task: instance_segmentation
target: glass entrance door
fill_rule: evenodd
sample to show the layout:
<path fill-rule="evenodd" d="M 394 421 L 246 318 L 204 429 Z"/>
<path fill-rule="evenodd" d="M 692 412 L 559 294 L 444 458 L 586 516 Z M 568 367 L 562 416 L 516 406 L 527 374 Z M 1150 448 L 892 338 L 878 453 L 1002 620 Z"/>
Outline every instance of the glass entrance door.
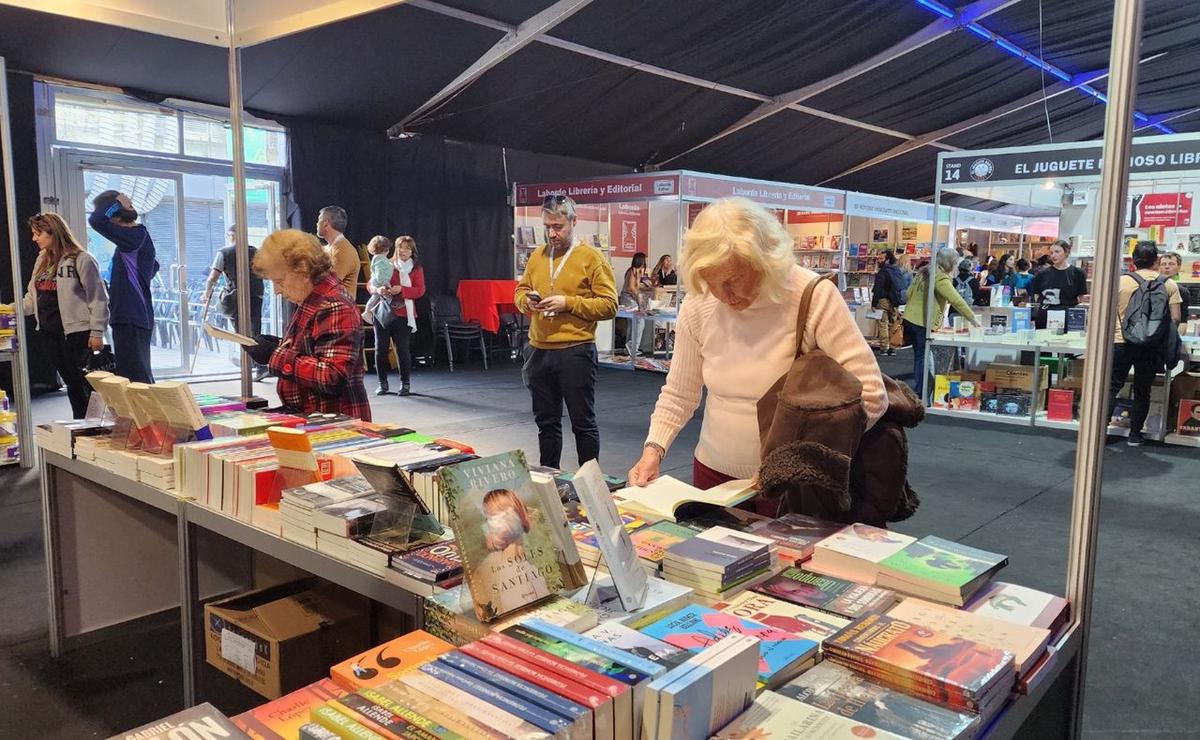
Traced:
<path fill-rule="evenodd" d="M 85 223 L 94 197 L 107 190 L 116 190 L 128 195 L 153 239 L 159 268 L 151 283 L 153 322 L 151 341 L 151 366 L 156 379 L 186 375 L 191 351 L 197 339 L 186 285 L 188 281 L 182 196 L 183 190 L 181 175 L 104 166 L 81 162 L 77 166 L 77 191 L 81 201 L 72 215 Z M 87 226 L 86 233 L 88 251 L 96 257 L 105 280 L 111 280 L 115 251 L 114 245 Z"/>

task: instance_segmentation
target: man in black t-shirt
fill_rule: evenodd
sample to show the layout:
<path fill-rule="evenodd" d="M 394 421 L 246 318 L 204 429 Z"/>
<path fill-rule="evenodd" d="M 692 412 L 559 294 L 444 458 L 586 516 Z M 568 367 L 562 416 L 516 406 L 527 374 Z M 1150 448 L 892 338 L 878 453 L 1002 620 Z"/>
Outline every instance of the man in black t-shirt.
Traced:
<path fill-rule="evenodd" d="M 1035 326 L 1040 329 L 1046 328 L 1046 316 L 1048 310 L 1062 310 L 1079 305 L 1081 299 L 1088 295 L 1087 277 L 1083 270 L 1069 264 L 1071 244 L 1064 240 L 1058 240 L 1051 245 L 1049 253 L 1050 267 L 1035 275 L 1030 286 L 1030 292 L 1038 297 L 1039 305 L 1034 317 Z"/>
<path fill-rule="evenodd" d="M 238 331 L 237 278 L 236 253 L 236 225 L 231 225 L 227 230 L 227 245 L 216 253 L 206 285 L 205 301 L 210 300 L 218 280 L 223 276 L 225 280 L 225 284 L 218 298 L 217 308 L 228 318 L 232 331 Z M 250 277 L 250 336 L 255 337 L 261 335 L 261 330 L 264 288 L 264 281 L 251 270 Z M 260 381 L 266 374 L 266 366 L 256 366 L 255 379 Z M 248 246 L 247 260 L 252 263 L 257 251 L 254 246 Z"/>

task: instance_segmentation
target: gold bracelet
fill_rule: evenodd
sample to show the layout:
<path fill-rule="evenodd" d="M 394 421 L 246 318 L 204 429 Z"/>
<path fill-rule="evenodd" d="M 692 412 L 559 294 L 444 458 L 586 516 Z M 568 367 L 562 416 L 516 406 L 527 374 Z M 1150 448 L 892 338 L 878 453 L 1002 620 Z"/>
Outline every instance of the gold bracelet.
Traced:
<path fill-rule="evenodd" d="M 660 463 L 665 457 L 666 451 L 662 446 L 654 442 L 646 442 L 644 445 L 644 449 L 650 449 L 657 453 Z"/>

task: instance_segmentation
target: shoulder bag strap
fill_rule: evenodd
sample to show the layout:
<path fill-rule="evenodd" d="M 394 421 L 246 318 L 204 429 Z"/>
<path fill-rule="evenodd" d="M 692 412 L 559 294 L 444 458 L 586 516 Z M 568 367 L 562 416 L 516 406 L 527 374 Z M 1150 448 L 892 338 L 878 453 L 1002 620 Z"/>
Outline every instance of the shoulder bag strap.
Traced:
<path fill-rule="evenodd" d="M 831 278 L 835 273 L 829 273 L 811 281 L 806 287 L 802 295 L 797 314 L 796 347 L 795 357 L 799 358 L 803 353 L 803 344 L 808 316 L 814 292 L 821 281 Z"/>

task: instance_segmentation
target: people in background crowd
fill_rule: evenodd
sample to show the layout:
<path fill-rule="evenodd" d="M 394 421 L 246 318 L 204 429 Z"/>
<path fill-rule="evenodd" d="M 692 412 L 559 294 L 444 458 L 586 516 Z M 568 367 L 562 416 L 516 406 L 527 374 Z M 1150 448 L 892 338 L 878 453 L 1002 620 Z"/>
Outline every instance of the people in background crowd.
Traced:
<path fill-rule="evenodd" d="M 1169 252 L 1161 255 L 1158 268 L 1160 273 L 1175 283 L 1179 291 L 1181 299 L 1181 313 L 1180 320 L 1186 322 L 1189 308 L 1193 305 L 1193 301 L 1200 296 L 1193 296 L 1193 290 L 1182 283 L 1179 276 L 1182 265 L 1182 258 L 1179 252 Z"/>
<path fill-rule="evenodd" d="M 647 258 L 645 253 L 639 252 L 634 254 L 631 265 L 625 273 L 619 298 L 619 305 L 633 312 L 632 316 L 628 321 L 628 334 L 626 338 L 626 348 L 631 363 L 636 361 L 639 351 L 646 320 L 640 313 L 645 307 L 639 296 L 652 285 L 646 268 Z"/>
<path fill-rule="evenodd" d="M 1034 313 L 1035 326 L 1040 329 L 1046 328 L 1047 310 L 1059 310 L 1077 306 L 1088 294 L 1087 278 L 1083 270 L 1070 264 L 1069 260 L 1071 248 L 1070 243 L 1064 240 L 1057 240 L 1051 246 L 1049 252 L 1049 267 L 1040 273 L 1036 274 L 1030 286 L 1031 292 L 1039 298 L 1039 308 Z"/>
<path fill-rule="evenodd" d="M 64 220 L 55 213 L 40 213 L 28 220 L 32 239 L 39 250 L 22 304 L 23 314 L 34 316 L 36 331 L 46 338 L 45 346 L 50 348 L 52 364 L 66 386 L 74 419 L 85 418 L 91 392 L 83 373 L 89 351 L 99 351 L 103 346 L 103 338 L 109 319 L 108 293 L 97 262 L 77 240 Z"/>
<path fill-rule="evenodd" d="M 713 202 L 700 213 L 686 235 L 681 258 L 682 281 L 689 295 L 680 308 L 673 362 L 653 412 L 642 456 L 629 472 L 630 485 L 643 485 L 657 478 L 667 450 L 698 407 L 703 390 L 707 390 L 703 423 L 693 462 L 693 484 L 705 490 L 728 480 L 755 477 L 760 466 L 760 441 L 757 402 L 789 368 L 796 354 L 798 307 L 806 287 L 821 276 L 795 264 L 792 238 L 769 210 L 740 197 Z M 803 351 L 822 350 L 860 381 L 867 428 L 887 410 L 887 399 L 879 367 L 834 283 L 824 280 L 816 286 L 805 324 Z"/>
<path fill-rule="evenodd" d="M 316 228 L 316 234 L 327 243 L 325 249 L 332 262 L 332 269 L 342 287 L 354 302 L 357 298 L 357 284 L 361 265 L 358 252 L 343 233 L 348 223 L 347 212 L 339 206 L 326 206 L 319 211 Z"/>
<path fill-rule="evenodd" d="M 1004 284 L 1012 288 L 1014 298 L 1028 294 L 1034 277 L 1030 272 L 1031 264 L 1026 258 L 1019 258 L 1016 262 L 1016 269 L 1005 278 Z"/>
<path fill-rule="evenodd" d="M 1051 260 L 1050 256 L 1048 254 L 1044 254 L 1035 259 L 1031 272 L 1035 277 L 1050 266 Z"/>
<path fill-rule="evenodd" d="M 285 408 L 296 413 L 339 413 L 369 421 L 371 412 L 363 382 L 362 323 L 358 310 L 331 269 L 332 262 L 315 237 L 298 230 L 290 229 L 272 233 L 264 240 L 255 257 L 254 268 L 261 277 L 271 280 L 277 293 L 297 306 L 283 337 L 258 336 L 256 346 L 244 348 L 255 361 L 269 366 L 271 374 L 278 377 L 277 392 Z"/>
<path fill-rule="evenodd" d="M 546 241 L 530 257 L 514 295 L 514 303 L 523 313 L 532 314 L 522 378 L 531 392 L 533 412 L 539 431 L 540 464 L 558 469 L 562 446 L 561 411 L 565 401 L 575 439 L 579 465 L 599 456 L 600 440 L 595 414 L 594 390 L 598 357 L 595 342 L 596 322 L 614 318 L 618 309 L 617 292 L 611 266 L 600 251 L 572 237 L 577 215 L 574 201 L 566 195 L 547 195 L 542 207 Z"/>
<path fill-rule="evenodd" d="M 906 253 L 897 256 L 897 266 L 903 279 L 902 294 L 902 299 L 906 299 L 907 292 L 912 283 L 914 272 L 914 268 L 912 262 L 913 255 Z"/>
<path fill-rule="evenodd" d="M 881 251 L 877 261 L 878 266 L 872 289 L 872 307 L 881 314 L 877 322 L 877 350 L 889 356 L 895 355 L 895 350 L 891 345 L 891 336 L 893 328 L 899 319 L 899 307 L 903 305 L 904 279 L 903 273 L 896 264 L 896 258 L 891 249 Z"/>
<path fill-rule="evenodd" d="M 376 395 L 388 394 L 389 343 L 395 346 L 401 385 L 398 396 L 411 396 L 411 335 L 417 331 L 415 301 L 424 295 L 426 287 L 423 268 L 420 263 L 414 238 L 405 234 L 395 240 L 390 265 L 392 269 L 385 281 L 379 280 L 383 273 L 382 264 L 377 274 L 373 260 L 372 279 L 368 286 L 370 292 L 388 302 L 391 307 L 392 318 L 384 324 L 377 314 L 373 319 L 376 341 L 375 363 L 379 384 Z"/>
<path fill-rule="evenodd" d="M 1169 315 L 1177 324 L 1181 316 L 1181 299 L 1178 287 L 1174 281 L 1162 279 L 1155 268 L 1159 260 L 1157 247 L 1154 241 L 1140 240 L 1135 246 L 1132 257 L 1136 275 L 1140 277 L 1141 282 L 1131 274 L 1124 274 L 1119 278 L 1117 316 L 1114 338 L 1113 362 L 1108 409 L 1110 418 L 1116 406 L 1116 398 L 1128 379 L 1129 371 L 1133 368 L 1132 397 L 1128 445 L 1137 446 L 1143 443 L 1143 430 L 1149 411 L 1151 391 L 1155 376 L 1166 368 L 1166 341 L 1150 344 L 1137 344 L 1126 341 L 1122 328 L 1131 299 L 1143 281 L 1160 281 L 1165 290 Z"/>
<path fill-rule="evenodd" d="M 109 292 L 109 306 L 116 374 L 135 382 L 153 383 L 150 347 L 151 337 L 154 326 L 154 313 L 150 287 L 152 279 L 159 269 L 153 240 L 145 225 L 137 223 L 138 213 L 127 195 L 114 190 L 107 190 L 93 198 L 93 210 L 88 220 L 92 229 L 115 245 L 116 249 L 111 268 Z"/>
<path fill-rule="evenodd" d="M 952 281 L 955 291 L 970 305 L 979 305 L 984 295 L 978 279 L 973 271 L 973 264 L 971 258 L 963 258 L 958 263 L 957 272 Z M 952 305 L 950 311 L 950 318 L 960 315 Z"/>
<path fill-rule="evenodd" d="M 677 276 L 673 261 L 672 256 L 668 254 L 664 254 L 659 258 L 650 274 L 651 281 L 654 286 L 659 287 L 673 286 L 677 285 Z"/>
<path fill-rule="evenodd" d="M 986 283 L 988 287 L 996 285 L 1003 285 L 1011 272 L 1009 265 L 1012 255 L 1007 253 L 994 260 L 990 266 L 986 279 Z"/>
<path fill-rule="evenodd" d="M 914 353 L 914 367 L 913 388 L 917 396 L 922 396 L 926 377 L 925 370 L 927 307 L 929 284 L 932 278 L 934 297 L 934 307 L 930 329 L 936 329 L 942 326 L 948 304 L 975 327 L 980 325 L 967 301 L 956 289 L 950 276 L 962 261 L 953 248 L 943 247 L 937 251 L 933 263 L 919 270 L 913 280 L 904 314 L 904 330 L 907 343 L 912 345 Z"/>
<path fill-rule="evenodd" d="M 205 287 L 205 303 L 210 301 L 217 283 L 223 276 L 224 286 L 218 298 L 218 309 L 227 319 L 232 330 L 239 332 L 238 311 L 236 247 L 236 225 L 231 225 L 226 231 L 226 246 L 216 253 Z M 264 280 L 251 270 L 250 277 L 250 322 L 249 331 L 251 337 L 261 334 L 264 287 Z M 256 365 L 254 376 L 256 380 L 261 380 L 267 375 L 266 365 Z M 247 245 L 247 261 L 252 264 L 257 251 L 253 245 Z"/>

